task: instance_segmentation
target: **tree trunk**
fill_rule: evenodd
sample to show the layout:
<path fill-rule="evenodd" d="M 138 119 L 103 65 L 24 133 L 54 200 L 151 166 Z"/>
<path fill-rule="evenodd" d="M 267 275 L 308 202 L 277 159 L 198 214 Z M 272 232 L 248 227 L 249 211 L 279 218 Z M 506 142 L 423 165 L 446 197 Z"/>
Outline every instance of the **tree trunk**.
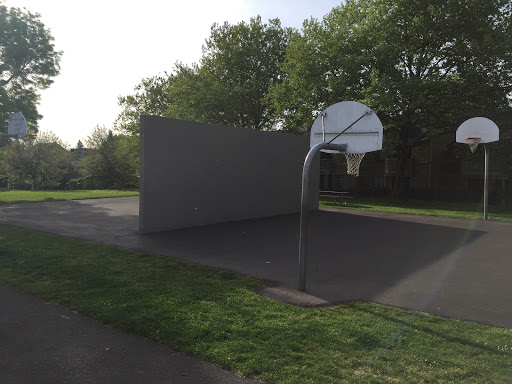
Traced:
<path fill-rule="evenodd" d="M 394 190 L 393 193 L 393 198 L 403 199 L 407 200 L 409 196 L 409 177 L 407 174 L 407 170 L 408 166 L 411 156 L 411 148 L 409 144 L 408 130 L 407 127 L 401 127 L 400 134 L 400 142 L 398 150 L 398 167 Z"/>

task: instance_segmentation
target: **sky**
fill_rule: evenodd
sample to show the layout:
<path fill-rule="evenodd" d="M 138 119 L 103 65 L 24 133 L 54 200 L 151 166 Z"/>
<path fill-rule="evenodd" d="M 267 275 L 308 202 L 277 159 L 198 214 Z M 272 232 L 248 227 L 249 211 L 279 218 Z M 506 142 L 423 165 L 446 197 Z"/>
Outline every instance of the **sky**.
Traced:
<path fill-rule="evenodd" d="M 44 117 L 39 122 L 40 132 L 52 131 L 71 147 L 75 147 L 78 140 L 86 140 L 97 125 L 110 129 L 121 110 L 118 104 L 118 97 L 134 93 L 134 88 L 144 78 L 170 72 L 177 61 L 187 64 L 198 62 L 202 53 L 201 49 L 213 23 L 238 23 L 259 15 L 265 20 L 278 17 L 284 26 L 300 29 L 304 20 L 312 17 L 320 19 L 334 7 L 341 4 L 341 0 L 197 0 L 193 1 L 153 0 L 136 1 L 132 0 L 96 0 L 80 1 L 58 0 L 3 0 L 7 7 L 25 8 L 33 13 L 39 13 L 42 21 L 52 34 L 56 50 L 63 51 L 60 65 L 61 71 L 50 88 L 42 91 L 39 112 Z"/>

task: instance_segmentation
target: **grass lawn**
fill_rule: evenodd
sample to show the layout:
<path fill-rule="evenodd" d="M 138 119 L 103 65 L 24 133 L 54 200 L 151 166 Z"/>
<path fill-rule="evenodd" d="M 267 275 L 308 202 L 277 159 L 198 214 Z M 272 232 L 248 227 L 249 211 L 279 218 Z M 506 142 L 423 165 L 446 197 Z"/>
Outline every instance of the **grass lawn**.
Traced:
<path fill-rule="evenodd" d="M 324 308 L 302 308 L 271 301 L 256 294 L 253 290 L 260 284 L 257 280 L 227 272 L 175 261 L 168 258 L 134 252 L 83 241 L 4 226 L 0 226 L 0 281 L 26 292 L 57 303 L 125 331 L 141 335 L 242 374 L 262 379 L 269 383 L 394 383 L 398 382 L 417 383 L 510 383 L 512 375 L 512 331 L 432 316 L 370 303 L 353 303 Z"/>
<path fill-rule="evenodd" d="M 65 191 L 25 191 L 18 190 L 14 191 L 0 191 L 0 204 L 11 203 L 36 202 L 66 200 L 89 199 L 113 197 L 135 196 L 140 193 L 137 191 L 101 190 L 87 190 Z"/>
<path fill-rule="evenodd" d="M 384 212 L 419 215 L 438 216 L 461 218 L 483 218 L 483 203 L 474 204 L 462 203 L 451 203 L 430 201 L 410 200 L 406 201 L 383 199 L 369 199 L 357 197 L 347 201 L 347 204 L 339 205 L 333 205 L 332 202 L 325 200 L 320 200 L 320 206 L 334 208 Z M 489 205 L 488 219 L 497 220 L 512 222 L 512 208 L 507 208 Z"/>

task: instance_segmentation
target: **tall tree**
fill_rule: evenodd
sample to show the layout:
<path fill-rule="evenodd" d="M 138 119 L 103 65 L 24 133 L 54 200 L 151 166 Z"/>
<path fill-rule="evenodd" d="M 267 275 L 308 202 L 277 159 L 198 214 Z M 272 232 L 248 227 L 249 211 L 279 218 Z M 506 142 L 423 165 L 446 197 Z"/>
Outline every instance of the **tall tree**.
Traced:
<path fill-rule="evenodd" d="M 278 19 L 263 23 L 260 17 L 250 19 L 249 23 L 242 22 L 235 25 L 225 24 L 212 26 L 210 36 L 203 47 L 203 55 L 199 63 L 189 66 L 179 63 L 175 65 L 172 73 L 145 79 L 135 88 L 136 94 L 119 98 L 119 102 L 123 109 L 117 120 L 116 125 L 122 132 L 133 133 L 138 132 L 139 116 L 143 114 L 157 114 L 162 116 L 260 129 L 274 129 L 274 107 L 267 102 L 267 94 L 270 84 L 282 82 L 282 72 L 278 64 L 284 60 L 287 45 L 294 31 L 289 28 L 283 28 Z"/>
<path fill-rule="evenodd" d="M 169 75 L 166 73 L 162 76 L 156 76 L 144 79 L 134 88 L 135 92 L 133 95 L 121 96 L 118 99 L 118 103 L 123 109 L 116 119 L 115 126 L 116 130 L 129 134 L 138 134 L 139 130 L 139 124 L 140 116 L 144 114 L 148 115 L 167 116 L 167 110 L 172 102 L 167 94 L 168 89 L 171 85 L 174 75 Z"/>
<path fill-rule="evenodd" d="M 452 132 L 467 118 L 482 115 L 492 119 L 501 116 L 509 109 L 512 89 L 512 31 L 511 21 L 512 3 L 508 0 L 432 0 L 427 2 L 418 0 L 347 0 L 342 6 L 333 9 L 321 22 L 313 20 L 306 23 L 302 35 L 291 41 L 283 69 L 288 73 L 284 83 L 273 88 L 272 99 L 281 116 L 285 129 L 295 130 L 310 126 L 316 114 L 330 104 L 344 100 L 360 100 L 376 110 L 385 126 L 384 142 L 387 153 L 398 155 L 402 180 L 411 148 L 443 132 Z"/>
<path fill-rule="evenodd" d="M 40 97 L 38 92 L 49 87 L 53 83 L 53 78 L 59 74 L 59 62 L 62 53 L 55 50 L 52 37 L 49 31 L 40 20 L 40 15 L 16 8 L 8 8 L 0 3 L 0 131 L 5 132 L 9 118 L 15 111 L 21 111 L 27 119 L 28 127 L 30 132 L 37 132 L 37 120 L 41 118 L 37 110 L 37 106 Z"/>
<path fill-rule="evenodd" d="M 274 111 L 272 105 L 267 103 L 266 98 L 268 90 L 271 85 L 282 81 L 282 72 L 279 65 L 284 60 L 288 43 L 294 31 L 289 28 L 283 28 L 278 19 L 269 20 L 268 24 L 263 23 L 261 17 L 251 18 L 249 23 L 242 22 L 235 25 L 224 23 L 223 25 L 213 24 L 211 34 L 204 45 L 199 74 L 202 86 L 202 100 L 208 121 L 251 128 L 258 130 L 274 128 Z"/>

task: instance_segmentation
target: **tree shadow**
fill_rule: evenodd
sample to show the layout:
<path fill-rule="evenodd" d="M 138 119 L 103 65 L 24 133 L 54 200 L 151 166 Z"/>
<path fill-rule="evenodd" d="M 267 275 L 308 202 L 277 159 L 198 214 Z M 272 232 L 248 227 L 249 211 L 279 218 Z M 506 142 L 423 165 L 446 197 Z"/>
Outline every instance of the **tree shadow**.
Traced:
<path fill-rule="evenodd" d="M 138 197 L 124 197 L 115 199 L 109 198 L 82 200 L 55 201 L 51 198 L 44 202 L 31 202 L 0 205 L 0 223 L 82 239 L 104 243 L 123 247 L 123 241 L 118 239 L 129 236 L 136 237 L 138 222 Z M 136 243 L 132 240 L 129 244 Z"/>
<path fill-rule="evenodd" d="M 503 356 L 503 352 L 494 347 L 489 346 L 473 342 L 465 338 L 458 337 L 444 332 L 437 331 L 430 327 L 417 324 L 417 321 L 421 314 L 417 313 L 408 321 L 403 320 L 393 317 L 359 306 L 353 306 L 353 309 L 382 319 L 386 321 L 395 323 L 403 326 L 403 330 L 400 335 L 387 349 L 392 349 L 402 336 L 411 330 L 417 330 L 423 333 L 443 339 L 451 343 L 463 345 L 493 354 L 499 356 Z"/>
<path fill-rule="evenodd" d="M 321 211 L 312 215 L 308 237 L 308 278 L 310 291 L 330 301 L 351 300 L 370 300 L 405 277 L 448 256 L 465 244 L 473 241 L 484 233 L 479 231 L 468 231 L 464 229 L 331 212 Z M 221 224 L 143 235 L 144 241 L 153 252 L 169 254 L 184 260 L 230 269 L 265 279 L 278 281 L 289 287 L 295 287 L 297 283 L 297 274 L 299 231 L 299 215 L 286 215 L 276 217 Z M 339 284 L 339 290 L 333 286 Z"/>
<path fill-rule="evenodd" d="M 505 327 L 512 328 L 512 312 L 503 293 L 512 290 L 512 283 L 502 272 L 508 269 L 507 258 L 494 256 L 502 253 L 493 249 L 497 236 L 502 238 L 502 247 L 507 250 L 507 238 L 493 229 L 493 225 L 507 226 L 500 229 L 504 233 L 511 228 L 505 223 L 480 223 L 476 229 L 471 220 L 436 218 L 429 217 L 426 224 L 422 216 L 408 216 L 387 218 L 385 213 L 377 217 L 362 213 L 354 214 L 341 211 L 320 211 L 311 215 L 308 237 L 307 292 L 332 303 L 358 300 L 374 302 L 436 314 Z M 280 284 L 290 288 L 298 288 L 299 214 L 273 217 L 141 235 L 141 249 L 191 262 L 230 270 Z M 494 264 L 488 264 L 491 256 Z"/>

